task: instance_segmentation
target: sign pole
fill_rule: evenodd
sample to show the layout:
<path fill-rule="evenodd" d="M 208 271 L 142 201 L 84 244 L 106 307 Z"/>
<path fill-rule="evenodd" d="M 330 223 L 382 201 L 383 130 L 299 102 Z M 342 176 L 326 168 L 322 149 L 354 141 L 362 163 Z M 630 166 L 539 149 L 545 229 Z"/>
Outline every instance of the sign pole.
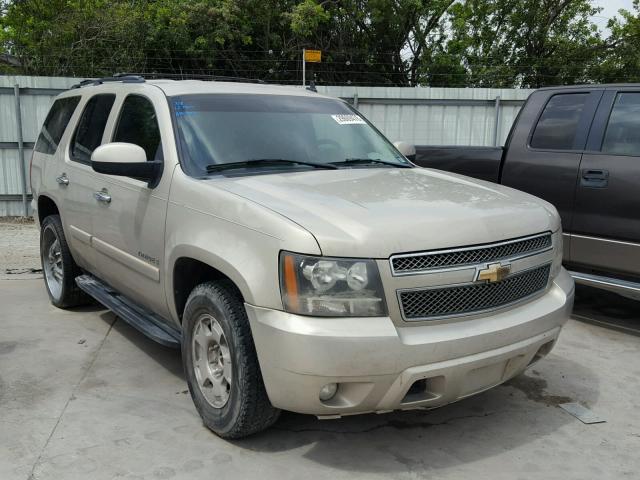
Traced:
<path fill-rule="evenodd" d="M 306 49 L 303 48 L 302 53 L 302 86 L 305 86 L 306 82 L 306 62 L 305 58 L 306 52 L 305 54 Z"/>

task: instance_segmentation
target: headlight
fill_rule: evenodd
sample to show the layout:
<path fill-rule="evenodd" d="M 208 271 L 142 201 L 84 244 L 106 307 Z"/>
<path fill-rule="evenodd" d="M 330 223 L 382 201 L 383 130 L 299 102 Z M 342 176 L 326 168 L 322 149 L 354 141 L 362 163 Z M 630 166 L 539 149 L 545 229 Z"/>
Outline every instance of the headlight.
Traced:
<path fill-rule="evenodd" d="M 282 301 L 286 311 L 297 314 L 319 316 L 383 316 L 387 313 L 380 276 L 375 261 L 368 259 L 350 259 L 306 256 L 282 251 L 280 258 L 280 278 Z"/>
<path fill-rule="evenodd" d="M 562 266 L 563 254 L 563 243 L 562 230 L 558 229 L 552 236 L 552 241 L 554 252 L 554 256 L 551 268 L 551 272 L 550 274 L 552 279 L 556 277 L 560 272 Z"/>

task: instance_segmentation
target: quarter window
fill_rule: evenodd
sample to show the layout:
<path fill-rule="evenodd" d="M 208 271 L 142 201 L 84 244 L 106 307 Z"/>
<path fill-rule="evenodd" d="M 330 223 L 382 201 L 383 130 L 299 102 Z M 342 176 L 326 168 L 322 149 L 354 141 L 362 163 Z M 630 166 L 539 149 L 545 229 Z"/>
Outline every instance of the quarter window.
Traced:
<path fill-rule="evenodd" d="M 554 95 L 547 104 L 535 128 L 530 145 L 534 148 L 560 150 L 570 150 L 574 149 L 574 142 L 578 124 L 582 114 L 586 100 L 589 96 L 589 93 L 580 93 L 576 94 L 564 94 Z"/>
<path fill-rule="evenodd" d="M 89 163 L 93 152 L 101 143 L 105 127 L 112 107 L 115 100 L 115 95 L 111 94 L 100 94 L 94 96 L 87 102 L 77 127 L 71 147 L 71 155 L 72 159 L 83 163 Z"/>
<path fill-rule="evenodd" d="M 52 106 L 46 118 L 35 146 L 35 151 L 46 154 L 54 154 L 72 116 L 80 100 L 79 96 L 67 97 L 56 100 Z"/>
<path fill-rule="evenodd" d="M 601 149 L 603 153 L 625 155 L 640 155 L 640 137 L 638 133 L 640 126 L 640 93 L 630 93 L 619 93 L 616 97 L 609 119 Z"/>
<path fill-rule="evenodd" d="M 114 136 L 112 141 L 131 143 L 138 145 L 144 149 L 146 153 L 147 160 L 162 160 L 163 158 L 160 133 L 157 118 L 153 105 L 147 98 L 137 95 L 129 95 L 124 101 Z"/>

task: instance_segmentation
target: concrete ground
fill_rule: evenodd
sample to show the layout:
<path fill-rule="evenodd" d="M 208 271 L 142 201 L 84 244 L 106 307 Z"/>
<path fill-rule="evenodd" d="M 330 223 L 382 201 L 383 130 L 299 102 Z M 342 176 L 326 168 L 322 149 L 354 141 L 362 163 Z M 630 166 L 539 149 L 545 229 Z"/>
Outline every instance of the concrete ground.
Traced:
<path fill-rule="evenodd" d="M 4 218 L 0 216 L 0 278 L 6 278 L 7 276 L 40 271 L 38 231 L 32 220 Z"/>
<path fill-rule="evenodd" d="M 159 346 L 98 306 L 65 311 L 50 306 L 41 277 L 27 265 L 24 273 L 6 275 L 0 282 L 0 480 L 52 479 L 277 479 L 435 478 L 440 479 L 640 479 L 640 337 L 574 320 L 568 323 L 556 348 L 546 359 L 507 384 L 461 402 L 430 412 L 415 411 L 320 421 L 313 417 L 285 413 L 271 430 L 241 441 L 223 441 L 203 427 L 187 392 L 179 352 Z M 569 401 L 579 402 L 607 421 L 587 426 L 556 406 Z M 640 324 L 640 309 L 614 296 L 610 301 L 617 313 Z M 590 303 L 593 293 L 583 291 L 584 304 Z"/>

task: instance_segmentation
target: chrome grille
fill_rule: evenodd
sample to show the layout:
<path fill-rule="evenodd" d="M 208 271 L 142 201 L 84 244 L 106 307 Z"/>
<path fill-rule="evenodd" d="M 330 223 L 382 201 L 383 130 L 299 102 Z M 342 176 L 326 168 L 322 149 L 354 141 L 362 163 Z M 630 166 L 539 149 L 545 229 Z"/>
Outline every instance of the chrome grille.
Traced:
<path fill-rule="evenodd" d="M 392 273 L 396 275 L 417 274 L 427 270 L 448 268 L 494 261 L 509 258 L 541 252 L 552 247 L 551 233 L 544 233 L 532 237 L 510 240 L 504 242 L 467 247 L 414 254 L 403 254 L 391 256 Z"/>
<path fill-rule="evenodd" d="M 550 263 L 536 268 L 517 273 L 501 281 L 492 283 L 475 283 L 449 287 L 399 291 L 398 295 L 402 312 L 405 319 L 412 320 L 432 319 L 438 317 L 470 314 L 495 309 L 521 301 L 544 289 L 548 281 L 550 270 Z"/>

